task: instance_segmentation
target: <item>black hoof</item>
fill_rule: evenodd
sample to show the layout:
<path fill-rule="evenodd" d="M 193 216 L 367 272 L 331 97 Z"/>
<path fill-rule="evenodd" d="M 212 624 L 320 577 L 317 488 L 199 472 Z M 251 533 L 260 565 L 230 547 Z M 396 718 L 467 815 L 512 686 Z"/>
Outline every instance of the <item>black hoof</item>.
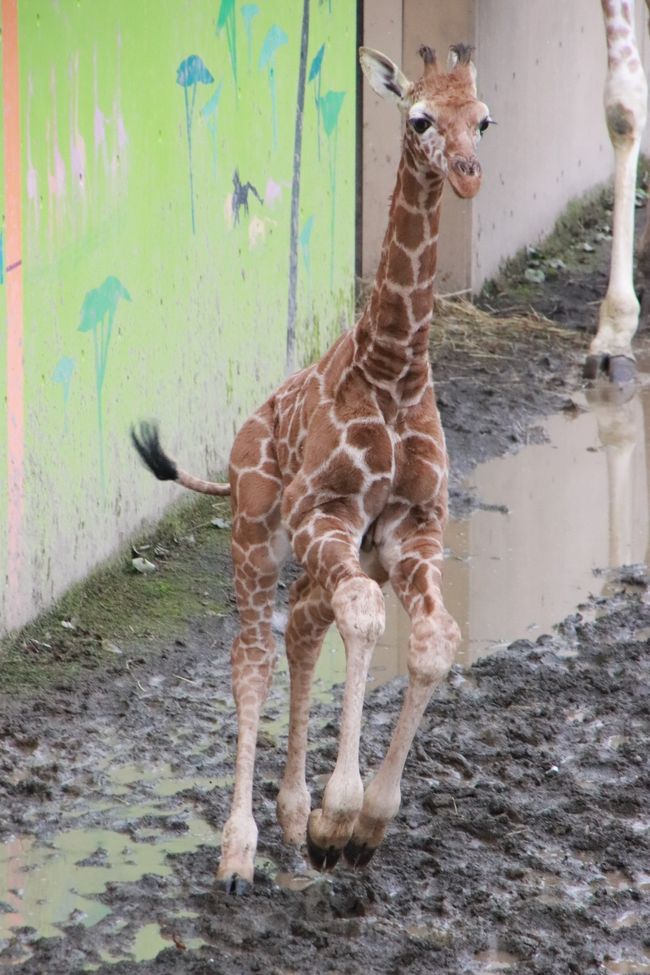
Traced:
<path fill-rule="evenodd" d="M 583 369 L 583 377 L 588 380 L 595 380 L 598 376 L 601 370 L 606 371 L 606 356 L 599 354 L 591 354 L 586 357 Z"/>
<path fill-rule="evenodd" d="M 341 850 L 332 846 L 324 848 L 315 843 L 307 831 L 307 848 L 310 861 L 313 867 L 321 872 L 332 870 L 336 865 L 341 855 Z"/>
<path fill-rule="evenodd" d="M 607 368 L 608 376 L 611 382 L 622 385 L 634 381 L 636 374 L 636 364 L 634 360 L 622 355 L 618 355 L 609 357 Z"/>
<path fill-rule="evenodd" d="M 376 848 L 371 848 L 364 844 L 357 844 L 354 840 L 350 840 L 344 849 L 344 855 L 345 859 L 350 866 L 359 868 L 366 866 L 376 852 Z"/>
<path fill-rule="evenodd" d="M 224 892 L 228 895 L 241 896 L 247 893 L 250 889 L 252 885 L 237 874 L 233 874 L 233 875 L 221 881 L 221 886 Z"/>

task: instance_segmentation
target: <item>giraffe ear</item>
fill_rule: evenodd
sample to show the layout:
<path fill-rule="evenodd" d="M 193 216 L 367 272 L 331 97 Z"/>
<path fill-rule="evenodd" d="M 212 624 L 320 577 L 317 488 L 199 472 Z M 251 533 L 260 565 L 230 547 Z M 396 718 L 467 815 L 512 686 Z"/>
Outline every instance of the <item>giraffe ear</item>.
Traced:
<path fill-rule="evenodd" d="M 359 50 L 359 56 L 361 67 L 372 89 L 378 94 L 396 102 L 399 105 L 404 106 L 406 96 L 411 83 L 396 65 L 387 57 L 378 51 L 362 46 Z"/>

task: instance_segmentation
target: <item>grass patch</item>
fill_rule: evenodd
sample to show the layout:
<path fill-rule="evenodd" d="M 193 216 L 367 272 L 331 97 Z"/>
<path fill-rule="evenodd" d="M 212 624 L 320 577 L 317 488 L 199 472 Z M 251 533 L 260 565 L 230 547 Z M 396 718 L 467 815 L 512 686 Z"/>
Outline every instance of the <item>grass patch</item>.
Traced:
<path fill-rule="evenodd" d="M 511 258 L 504 262 L 499 273 L 492 279 L 485 283 L 478 298 L 479 303 L 488 301 L 506 291 L 513 302 L 526 305 L 539 291 L 536 281 L 527 279 L 525 275 L 541 271 L 545 280 L 551 281 L 565 274 L 588 272 L 598 258 L 599 244 L 611 239 L 611 213 L 613 205 L 613 188 L 609 185 L 594 190 L 581 197 L 570 202 L 549 235 L 533 245 L 522 248 Z"/>
<path fill-rule="evenodd" d="M 231 586 L 228 555 L 231 534 L 210 524 L 215 517 L 230 521 L 229 502 L 202 498 L 193 503 L 176 505 L 160 522 L 138 533 L 133 542 L 133 549 L 156 566 L 156 571 L 146 575 L 135 571 L 131 562 L 134 552 L 128 548 L 67 591 L 57 603 L 22 629 L 0 640 L 0 692 L 11 693 L 49 686 L 64 679 L 71 680 L 86 668 L 114 664 L 121 651 L 144 653 L 159 640 L 174 635 L 181 637 L 189 620 L 202 616 L 218 614 L 226 610 Z"/>

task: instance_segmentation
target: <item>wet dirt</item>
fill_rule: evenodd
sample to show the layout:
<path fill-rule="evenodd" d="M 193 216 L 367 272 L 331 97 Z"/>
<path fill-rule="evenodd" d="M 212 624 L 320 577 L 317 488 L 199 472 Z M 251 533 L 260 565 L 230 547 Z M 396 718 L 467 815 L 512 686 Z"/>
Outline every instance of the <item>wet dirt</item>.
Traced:
<path fill-rule="evenodd" d="M 214 886 L 220 832 L 228 810 L 236 738 L 229 686 L 229 648 L 235 629 L 227 554 L 210 525 L 176 541 L 158 565 L 163 581 L 178 562 L 195 582 L 197 608 L 161 635 L 156 617 L 132 634 L 119 604 L 97 632 L 78 619 L 31 630 L 4 661 L 25 658 L 26 678 L 0 676 L 0 969 L 27 975 L 82 973 L 358 973 L 606 973 L 650 971 L 650 686 L 647 461 L 642 449 L 648 408 L 643 389 L 608 408 L 582 386 L 578 366 L 588 338 L 570 331 L 594 326 L 594 298 L 605 292 L 607 243 L 587 234 L 595 249 L 534 289 L 507 279 L 485 299 L 496 307 L 565 301 L 569 334 L 506 328 L 468 346 L 446 332 L 433 338 L 434 373 L 454 471 L 448 565 L 467 652 L 432 701 L 406 767 L 401 812 L 368 869 L 319 875 L 281 843 L 273 806 L 283 765 L 286 724 L 286 669 L 282 662 L 261 724 L 254 804 L 260 835 L 255 888 L 244 898 L 229 898 Z M 335 647 L 324 651 L 312 717 L 308 780 L 316 802 L 336 757 L 339 695 Z M 398 678 L 382 684 L 398 670 L 388 651 L 378 660 L 364 715 L 362 772 L 369 775 L 385 752 L 405 683 Z M 566 479 L 574 494 L 564 516 L 554 502 Z M 143 597 L 160 579 L 132 576 Z M 554 424 L 574 438 L 568 455 Z M 564 546 L 543 546 L 554 527 Z"/>

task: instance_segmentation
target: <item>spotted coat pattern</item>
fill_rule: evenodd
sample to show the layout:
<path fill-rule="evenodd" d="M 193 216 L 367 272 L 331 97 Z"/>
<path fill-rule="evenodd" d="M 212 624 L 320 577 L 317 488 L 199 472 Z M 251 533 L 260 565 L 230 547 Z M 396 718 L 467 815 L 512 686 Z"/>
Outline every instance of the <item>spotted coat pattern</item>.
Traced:
<path fill-rule="evenodd" d="M 361 61 L 372 87 L 396 101 L 406 119 L 404 143 L 377 275 L 370 299 L 355 327 L 341 336 L 319 362 L 290 377 L 242 427 L 233 446 L 229 472 L 233 511 L 233 560 L 241 629 L 232 649 L 233 687 L 238 710 L 239 732 L 233 807 L 224 831 L 219 875 L 231 889 L 252 878 L 257 831 L 252 813 L 253 766 L 259 714 L 271 680 L 275 657 L 271 622 L 278 571 L 290 548 L 305 572 L 292 589 L 286 643 L 291 682 L 288 757 L 278 799 L 278 814 L 286 841 L 301 844 L 307 839 L 312 860 L 320 867 L 332 867 L 342 850 L 353 864 L 367 861 L 399 807 L 399 781 L 410 744 L 433 688 L 448 670 L 459 638 L 457 625 L 445 610 L 440 592 L 442 535 L 447 517 L 447 454 L 432 385 L 428 352 L 441 197 L 446 176 L 459 196 L 473 196 L 482 178 L 475 150 L 490 113 L 477 98 L 470 48 L 453 48 L 448 72 L 439 70 L 432 51 L 423 47 L 424 76 L 412 85 L 385 56 L 362 48 Z M 410 682 L 386 759 L 365 791 L 357 767 L 364 687 L 372 650 L 384 626 L 384 600 L 379 585 L 389 580 L 412 620 L 408 662 Z M 311 679 L 324 636 L 334 621 L 345 642 L 347 664 L 338 759 L 319 808 L 310 812 L 311 801 L 304 778 Z"/>

